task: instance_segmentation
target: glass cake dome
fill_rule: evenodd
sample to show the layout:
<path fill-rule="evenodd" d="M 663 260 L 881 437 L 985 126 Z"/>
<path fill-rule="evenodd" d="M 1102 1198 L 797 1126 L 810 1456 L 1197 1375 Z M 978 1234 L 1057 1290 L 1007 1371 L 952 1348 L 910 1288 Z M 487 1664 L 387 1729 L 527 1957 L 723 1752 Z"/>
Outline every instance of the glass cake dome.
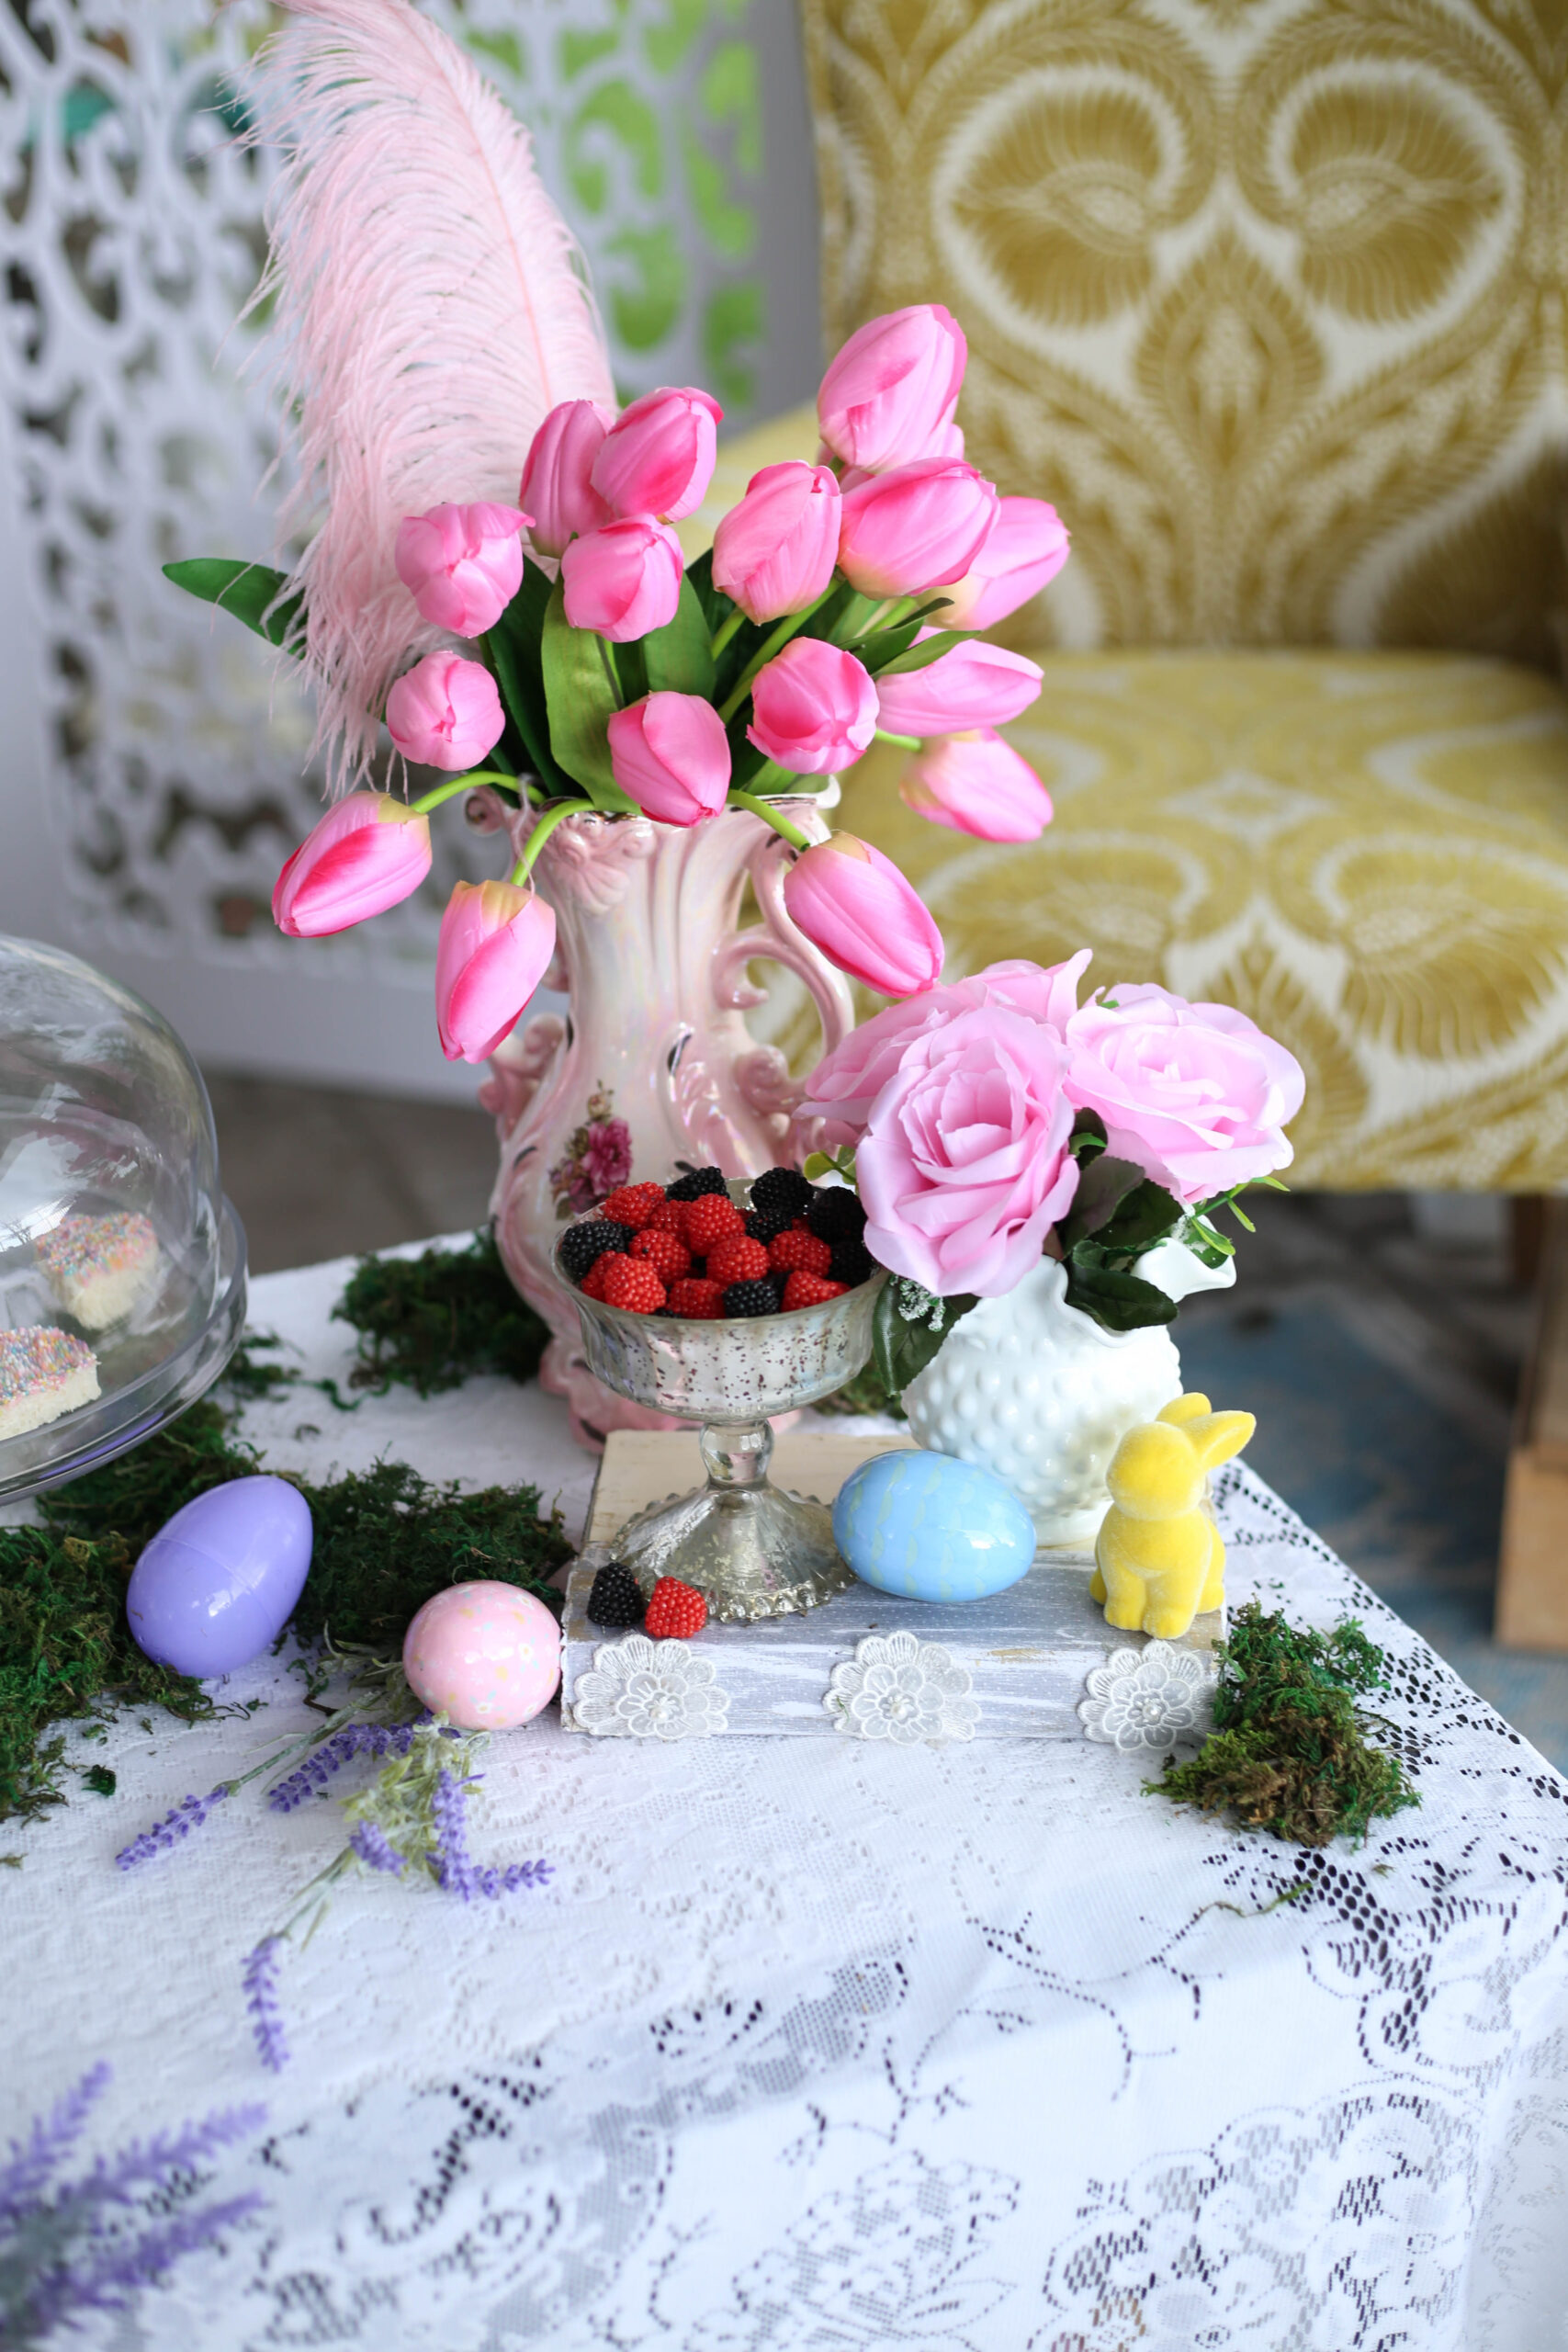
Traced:
<path fill-rule="evenodd" d="M 193 1402 L 222 1371 L 239 1340 L 246 1310 L 244 1232 L 219 1187 L 217 1145 L 207 1091 L 196 1064 L 167 1022 L 138 996 L 70 955 L 40 943 L 0 936 L 0 1498 L 10 1498 L 65 1481 L 141 1441 Z"/>

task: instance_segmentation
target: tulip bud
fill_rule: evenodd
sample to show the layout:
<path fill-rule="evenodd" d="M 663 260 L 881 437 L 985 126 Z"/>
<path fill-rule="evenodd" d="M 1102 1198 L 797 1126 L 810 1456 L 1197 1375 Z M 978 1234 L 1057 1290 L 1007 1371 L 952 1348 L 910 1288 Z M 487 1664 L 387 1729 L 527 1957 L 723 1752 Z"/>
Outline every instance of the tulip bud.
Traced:
<path fill-rule="evenodd" d="M 486 501 L 468 504 L 440 504 L 420 516 L 406 517 L 400 526 L 395 547 L 396 570 L 424 619 L 462 637 L 477 637 L 491 627 L 517 592 L 522 577 L 523 558 L 519 531 L 532 518 L 521 510 Z"/>
<path fill-rule="evenodd" d="M 633 641 L 673 621 L 679 604 L 684 560 L 678 538 L 668 526 L 645 514 L 615 521 L 573 539 L 561 559 L 566 617 L 573 627 L 593 630 L 615 642 Z"/>
<path fill-rule="evenodd" d="M 719 520 L 714 537 L 712 575 L 715 587 L 730 597 L 753 623 L 761 624 L 800 611 L 815 603 L 829 586 L 837 559 L 840 504 L 839 481 L 828 467 L 789 461 L 762 469 L 752 478 L 743 499 Z"/>
<path fill-rule="evenodd" d="M 609 431 L 592 466 L 592 487 L 618 516 L 650 515 L 677 520 L 693 513 L 702 503 L 714 470 L 716 445 L 716 427 L 724 412 L 707 393 L 693 389 L 660 389 L 634 401 Z"/>
<path fill-rule="evenodd" d="M 1038 664 L 1008 650 L 978 642 L 961 642 L 921 671 L 878 677 L 879 724 L 886 731 L 923 738 L 976 728 L 994 728 L 1016 718 L 1040 696 L 1044 674 Z"/>
<path fill-rule="evenodd" d="M 428 820 L 385 793 L 360 791 L 350 795 L 328 811 L 282 867 L 272 896 L 272 913 L 279 930 L 290 937 L 313 937 L 334 933 L 400 902 L 418 888 L 432 866 L 432 849 Z"/>
<path fill-rule="evenodd" d="M 752 684 L 753 719 L 747 730 L 749 740 L 770 760 L 797 775 L 832 774 L 859 758 L 873 740 L 876 724 L 876 692 L 868 673 L 854 656 L 820 639 L 796 637 L 760 671 Z"/>
<path fill-rule="evenodd" d="M 592 400 L 575 400 L 560 403 L 547 413 L 534 435 L 522 477 L 519 500 L 534 515 L 529 531 L 534 548 L 544 557 L 558 558 L 572 537 L 593 529 L 612 519 L 610 508 L 591 484 L 591 471 L 613 419 L 613 412 Z"/>
<path fill-rule="evenodd" d="M 933 986 L 940 976 L 945 949 L 932 918 L 902 874 L 880 851 L 852 835 L 840 832 L 807 850 L 787 868 L 783 886 L 785 910 L 797 928 L 836 965 L 874 989 L 890 996 L 906 998 Z"/>
<path fill-rule="evenodd" d="M 712 704 L 694 695 L 660 689 L 609 718 L 607 731 L 614 779 L 650 818 L 686 827 L 713 815 L 724 805 L 731 775 L 731 753 L 724 724 Z"/>
<path fill-rule="evenodd" d="M 969 571 L 953 585 L 949 605 L 942 616 L 945 625 L 985 631 L 1010 615 L 1045 586 L 1064 566 L 1069 554 L 1069 536 L 1053 506 L 1043 501 L 1021 497 L 1001 498 L 997 521 Z"/>
<path fill-rule="evenodd" d="M 985 841 L 1012 842 L 1037 840 L 1055 814 L 1049 793 L 1034 771 L 1000 736 L 987 729 L 933 737 L 909 762 L 899 783 L 900 797 L 910 809 L 926 820 Z"/>
<path fill-rule="evenodd" d="M 536 894 L 504 882 L 488 881 L 479 886 L 458 881 L 444 915 L 437 944 L 435 986 L 440 1042 L 447 1059 L 486 1060 L 512 1030 L 549 965 L 555 947 L 556 918 L 553 910 Z"/>
<path fill-rule="evenodd" d="M 966 340 L 953 315 L 942 305 L 920 304 L 871 320 L 848 339 L 825 372 L 818 396 L 818 419 L 823 440 L 847 465 L 875 469 L 901 466 L 929 453 L 934 436 L 950 425 L 967 360 Z"/>
<path fill-rule="evenodd" d="M 868 595 L 916 594 L 957 581 L 973 567 L 993 527 L 999 503 L 995 488 L 970 467 L 959 460 L 934 458 L 918 461 L 863 481 L 842 498 L 839 562 L 854 587 Z"/>
<path fill-rule="evenodd" d="M 503 731 L 504 718 L 494 679 L 483 665 L 454 654 L 439 651 L 429 654 L 393 684 L 387 699 L 387 725 L 396 747 L 411 761 L 456 773 L 471 766 L 494 746 Z"/>

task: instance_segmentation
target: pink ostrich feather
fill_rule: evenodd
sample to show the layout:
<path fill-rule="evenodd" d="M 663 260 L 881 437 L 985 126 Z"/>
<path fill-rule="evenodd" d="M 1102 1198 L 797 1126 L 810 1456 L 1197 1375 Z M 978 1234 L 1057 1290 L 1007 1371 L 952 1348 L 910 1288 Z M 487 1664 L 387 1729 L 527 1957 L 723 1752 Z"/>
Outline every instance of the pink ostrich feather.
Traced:
<path fill-rule="evenodd" d="M 305 598 L 304 660 L 318 686 L 317 749 L 325 749 L 334 790 L 364 775 L 374 752 L 387 691 L 408 659 L 449 639 L 423 620 L 393 565 L 399 523 L 444 501 L 515 503 L 523 464 L 537 424 L 560 401 L 582 396 L 615 405 L 609 358 L 579 247 L 536 172 L 528 132 L 450 40 L 406 0 L 283 0 L 307 25 L 276 35 L 257 57 L 254 87 L 260 132 L 286 156 L 269 207 L 271 257 L 252 305 L 274 301 L 268 349 L 297 463 L 277 524 L 284 543 L 313 532 L 293 575 Z"/>

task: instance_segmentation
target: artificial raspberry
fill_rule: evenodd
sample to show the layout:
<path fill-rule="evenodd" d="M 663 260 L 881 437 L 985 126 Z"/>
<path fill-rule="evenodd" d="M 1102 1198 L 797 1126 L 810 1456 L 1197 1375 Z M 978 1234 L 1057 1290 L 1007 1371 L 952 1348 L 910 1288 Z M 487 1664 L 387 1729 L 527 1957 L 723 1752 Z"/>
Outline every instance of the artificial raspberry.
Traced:
<path fill-rule="evenodd" d="M 829 1275 L 832 1251 L 826 1241 L 808 1232 L 801 1233 L 791 1230 L 778 1236 L 770 1245 L 767 1254 L 770 1269 L 785 1273 L 801 1271 L 825 1277 Z"/>
<path fill-rule="evenodd" d="M 581 1279 L 579 1287 L 582 1295 L 602 1303 L 604 1297 L 604 1282 L 607 1261 L 615 1253 L 606 1252 L 598 1259 Z"/>
<path fill-rule="evenodd" d="M 848 1238 L 859 1238 L 865 1225 L 865 1212 L 855 1192 L 843 1185 L 818 1190 L 807 1214 L 810 1230 L 832 1245 Z"/>
<path fill-rule="evenodd" d="M 665 1283 L 689 1273 L 692 1262 L 690 1250 L 676 1233 L 645 1227 L 632 1236 L 628 1252 L 632 1258 L 649 1262 Z"/>
<path fill-rule="evenodd" d="M 630 1569 L 622 1562 L 612 1562 L 600 1568 L 593 1578 L 585 1610 L 591 1623 L 611 1628 L 631 1627 L 641 1623 L 646 1609 L 643 1593 Z"/>
<path fill-rule="evenodd" d="M 604 1277 L 604 1302 L 610 1306 L 637 1314 L 651 1315 L 666 1303 L 666 1290 L 655 1269 L 645 1261 L 634 1259 L 627 1255 L 611 1254 Z"/>
<path fill-rule="evenodd" d="M 717 1319 L 725 1314 L 722 1286 L 710 1280 L 690 1277 L 674 1281 L 671 1285 L 668 1297 L 669 1309 L 676 1316 L 700 1319 Z"/>
<path fill-rule="evenodd" d="M 646 1611 L 644 1629 L 651 1639 L 688 1638 L 699 1632 L 707 1621 L 707 1607 L 702 1593 L 676 1578 L 666 1577 L 657 1579 Z"/>
<path fill-rule="evenodd" d="M 751 1204 L 766 1214 L 779 1216 L 782 1223 L 809 1208 L 814 1191 L 805 1177 L 793 1168 L 775 1166 L 764 1171 L 752 1183 L 750 1195 Z"/>
<path fill-rule="evenodd" d="M 769 1252 L 761 1243 L 740 1233 L 724 1238 L 711 1249 L 707 1261 L 707 1278 L 725 1288 L 736 1283 L 765 1279 L 770 1271 Z"/>
<path fill-rule="evenodd" d="M 692 1169 L 664 1189 L 667 1199 L 689 1203 L 708 1193 L 728 1197 L 726 1181 L 720 1171 L 713 1168 Z"/>
<path fill-rule="evenodd" d="M 679 1236 L 683 1235 L 685 1203 L 663 1198 L 641 1229 L 673 1233 Z"/>
<path fill-rule="evenodd" d="M 723 1293 L 723 1309 L 725 1317 L 750 1318 L 776 1313 L 779 1309 L 779 1294 L 773 1281 L 759 1279 L 739 1281 L 726 1287 Z"/>
<path fill-rule="evenodd" d="M 783 1303 L 784 1310 L 787 1312 L 821 1304 L 845 1294 L 850 1285 L 828 1280 L 807 1271 L 796 1271 L 790 1273 L 784 1288 Z"/>
<path fill-rule="evenodd" d="M 645 1182 L 620 1188 L 611 1193 L 602 1205 L 602 1215 L 636 1231 L 646 1226 L 656 1210 L 665 1204 L 663 1188 L 656 1183 Z"/>
<path fill-rule="evenodd" d="M 705 1194 L 688 1204 L 684 1217 L 683 1237 L 694 1255 L 706 1256 L 718 1240 L 730 1234 L 743 1235 L 744 1226 L 741 1212 L 728 1196 Z"/>
<path fill-rule="evenodd" d="M 559 1247 L 561 1263 L 570 1276 L 580 1282 L 599 1256 L 611 1250 L 625 1251 L 630 1238 L 630 1228 L 617 1223 L 598 1217 L 570 1227 L 562 1238 Z"/>
<path fill-rule="evenodd" d="M 853 1288 L 869 1279 L 875 1263 L 862 1241 L 845 1239 L 834 1247 L 827 1272 L 828 1278 Z"/>

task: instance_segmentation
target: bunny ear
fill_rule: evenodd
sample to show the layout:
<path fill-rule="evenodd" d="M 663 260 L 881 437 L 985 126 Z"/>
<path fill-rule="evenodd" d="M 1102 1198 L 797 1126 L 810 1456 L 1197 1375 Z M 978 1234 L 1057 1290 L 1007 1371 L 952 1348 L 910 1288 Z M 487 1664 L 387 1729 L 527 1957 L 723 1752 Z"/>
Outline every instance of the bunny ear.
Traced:
<path fill-rule="evenodd" d="M 1209 1397 L 1200 1392 L 1188 1392 L 1177 1397 L 1165 1407 L 1156 1417 L 1159 1420 L 1178 1426 L 1195 1419 L 1211 1415 L 1213 1409 Z"/>
<path fill-rule="evenodd" d="M 1224 1411 L 1209 1415 L 1205 1423 L 1189 1423 L 1187 1432 L 1205 1470 L 1211 1469 L 1237 1453 L 1249 1442 L 1256 1430 L 1256 1418 L 1249 1413 L 1239 1411 Z"/>

